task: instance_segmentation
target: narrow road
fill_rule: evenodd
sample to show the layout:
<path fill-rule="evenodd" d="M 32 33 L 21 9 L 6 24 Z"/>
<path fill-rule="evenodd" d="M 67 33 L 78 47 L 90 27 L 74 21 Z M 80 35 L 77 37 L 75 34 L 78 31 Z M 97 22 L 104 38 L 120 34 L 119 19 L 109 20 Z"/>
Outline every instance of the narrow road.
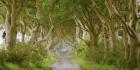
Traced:
<path fill-rule="evenodd" d="M 52 66 L 52 70 L 81 70 L 80 65 L 75 62 L 74 60 L 69 57 L 65 57 L 58 59 Z"/>
<path fill-rule="evenodd" d="M 51 64 L 52 70 L 81 70 L 80 65 L 75 62 L 70 56 L 63 54 L 61 54 L 59 59 L 52 65 Z"/>

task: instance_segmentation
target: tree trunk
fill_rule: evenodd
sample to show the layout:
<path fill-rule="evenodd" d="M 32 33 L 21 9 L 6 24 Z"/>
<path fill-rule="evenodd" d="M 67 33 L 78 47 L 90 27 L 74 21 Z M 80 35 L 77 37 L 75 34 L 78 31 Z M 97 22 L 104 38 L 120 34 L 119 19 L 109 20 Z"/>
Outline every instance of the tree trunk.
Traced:
<path fill-rule="evenodd" d="M 21 26 L 22 37 L 22 41 L 24 44 L 25 40 L 25 34 L 26 30 L 26 26 L 25 24 L 22 28 Z"/>
<path fill-rule="evenodd" d="M 108 24 L 109 32 L 109 43 L 110 45 L 109 46 L 111 51 L 114 52 L 114 51 L 116 47 L 116 43 L 115 45 L 116 41 L 116 35 L 115 24 L 114 26 L 115 22 L 114 24 L 113 20 L 110 20 L 113 22 L 110 22 L 109 26 Z"/>
<path fill-rule="evenodd" d="M 91 33 L 90 34 L 90 40 L 88 46 L 91 48 L 97 48 L 98 46 L 98 38 L 95 34 Z"/>
<path fill-rule="evenodd" d="M 128 43 L 128 35 L 124 30 L 123 35 L 123 41 L 125 49 L 125 56 L 124 57 L 127 61 L 129 57 L 129 50 L 130 52 L 129 48 L 130 50 L 130 45 Z"/>
<path fill-rule="evenodd" d="M 129 59 L 129 66 L 132 68 L 136 68 L 138 65 L 137 53 L 138 49 L 138 44 L 137 46 L 138 42 L 136 39 L 132 38 L 130 38 L 131 42 L 130 48 Z"/>
<path fill-rule="evenodd" d="M 34 43 L 37 42 L 38 34 L 38 26 L 34 27 L 36 28 L 32 28 L 31 33 L 30 44 L 32 45 L 36 44 Z"/>
<path fill-rule="evenodd" d="M 9 7 L 6 14 L 5 23 L 6 34 L 6 38 L 5 42 L 6 48 L 7 48 L 11 47 L 9 41 L 10 41 L 9 37 L 10 39 L 10 27 L 11 15 L 10 17 L 11 13 L 11 9 Z"/>
<path fill-rule="evenodd" d="M 16 13 L 16 11 L 15 7 L 16 9 L 15 4 L 15 0 L 13 0 L 12 2 L 12 6 L 11 4 L 12 7 L 8 6 L 10 7 L 7 7 L 7 12 L 5 21 L 6 31 L 6 43 L 5 43 L 7 48 L 10 50 L 14 48 L 16 44 L 16 33 L 17 35 L 16 26 L 16 15 L 15 17 Z"/>
<path fill-rule="evenodd" d="M 114 35 L 116 35 L 114 30 L 110 29 L 112 28 L 107 28 L 106 26 L 105 36 L 106 48 L 112 52 L 113 52 L 116 46 L 115 44 L 116 38 L 116 36 Z"/>

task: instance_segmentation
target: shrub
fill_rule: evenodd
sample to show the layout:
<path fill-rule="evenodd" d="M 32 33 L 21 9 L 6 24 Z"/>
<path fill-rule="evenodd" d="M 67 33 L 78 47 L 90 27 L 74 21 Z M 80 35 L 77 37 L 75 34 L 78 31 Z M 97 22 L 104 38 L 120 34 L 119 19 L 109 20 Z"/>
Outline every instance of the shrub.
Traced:
<path fill-rule="evenodd" d="M 116 47 L 117 46 L 113 52 L 110 51 L 104 47 L 103 42 L 101 42 L 97 45 L 100 47 L 94 48 L 87 48 L 88 47 L 84 45 L 86 44 L 80 42 L 77 46 L 77 48 L 80 49 L 80 52 L 78 49 L 78 53 L 76 54 L 75 55 L 78 60 L 81 59 L 86 62 L 84 63 L 80 63 L 80 62 L 78 63 L 83 64 L 84 67 L 86 67 L 87 64 L 87 67 L 91 67 L 91 69 L 87 68 L 89 69 L 86 68 L 88 70 L 92 70 L 93 67 L 94 69 L 95 70 L 116 70 L 116 69 L 120 70 L 118 69 L 122 70 L 126 70 L 128 69 L 127 64 L 127 62 L 124 58 L 124 51 L 123 42 L 119 41 L 117 41 L 116 43 Z M 110 68 L 108 67 L 112 67 L 112 69 Z M 85 46 L 86 48 L 84 48 Z"/>
<path fill-rule="evenodd" d="M 46 47 L 41 45 L 37 46 L 39 47 L 33 48 L 28 44 L 18 43 L 14 49 L 10 51 L 6 50 L 0 50 L 0 70 L 49 70 L 50 68 L 48 64 L 49 63 L 50 63 L 54 61 L 54 60 L 48 59 Z M 47 61 L 49 60 L 49 62 Z"/>

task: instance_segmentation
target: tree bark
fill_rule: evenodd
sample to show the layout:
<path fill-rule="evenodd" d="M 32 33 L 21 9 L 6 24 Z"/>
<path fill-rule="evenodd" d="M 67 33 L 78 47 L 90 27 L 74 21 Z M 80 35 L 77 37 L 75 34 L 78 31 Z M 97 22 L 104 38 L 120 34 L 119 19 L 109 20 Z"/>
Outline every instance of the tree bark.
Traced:
<path fill-rule="evenodd" d="M 97 35 L 93 33 L 89 33 L 90 35 L 90 40 L 88 44 L 89 48 L 97 48 L 98 46 L 98 36 L 95 36 Z"/>
<path fill-rule="evenodd" d="M 25 43 L 25 38 L 26 28 L 26 24 L 24 24 L 23 27 L 21 26 L 22 38 L 22 42 Z"/>
<path fill-rule="evenodd" d="M 7 12 L 5 21 L 6 31 L 6 44 L 5 42 L 6 47 L 10 50 L 14 48 L 16 44 L 16 33 L 17 35 L 16 26 L 16 11 L 15 0 L 12 0 L 11 7 L 9 5 L 7 8 Z"/>
<path fill-rule="evenodd" d="M 125 56 L 124 57 L 127 61 L 129 57 L 129 53 L 130 49 L 129 51 L 130 47 L 130 46 L 128 42 L 128 33 L 127 35 L 126 30 L 124 30 L 123 35 L 123 41 L 125 49 Z"/>
<path fill-rule="evenodd" d="M 131 42 L 130 50 L 129 57 L 129 66 L 132 68 L 134 68 L 138 66 L 138 61 L 137 57 L 138 51 L 137 53 L 138 49 L 138 44 L 137 46 L 138 42 L 136 39 L 132 38 L 130 38 Z"/>

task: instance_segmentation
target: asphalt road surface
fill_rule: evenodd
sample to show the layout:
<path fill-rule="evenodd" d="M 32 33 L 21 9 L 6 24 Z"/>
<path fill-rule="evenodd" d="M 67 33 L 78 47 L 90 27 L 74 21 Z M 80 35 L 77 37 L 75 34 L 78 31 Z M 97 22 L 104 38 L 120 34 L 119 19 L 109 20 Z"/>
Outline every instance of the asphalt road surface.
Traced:
<path fill-rule="evenodd" d="M 80 65 L 76 63 L 73 59 L 68 56 L 64 55 L 61 55 L 59 59 L 52 65 L 51 64 L 52 70 L 81 70 Z"/>

